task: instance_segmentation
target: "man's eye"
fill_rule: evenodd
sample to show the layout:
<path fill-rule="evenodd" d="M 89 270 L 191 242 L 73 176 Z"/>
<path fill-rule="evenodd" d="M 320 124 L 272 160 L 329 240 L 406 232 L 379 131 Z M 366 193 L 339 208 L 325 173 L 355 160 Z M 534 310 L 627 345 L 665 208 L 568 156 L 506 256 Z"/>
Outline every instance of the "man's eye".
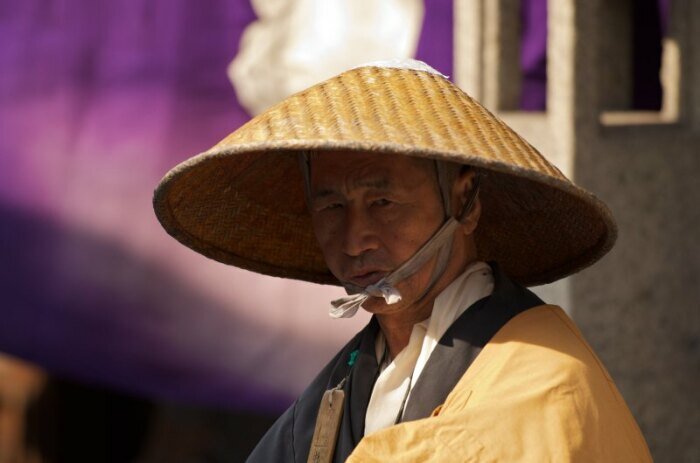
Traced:
<path fill-rule="evenodd" d="M 343 207 L 343 204 L 338 202 L 339 203 L 328 203 L 323 205 L 318 208 L 319 211 L 334 210 L 339 209 Z"/>
<path fill-rule="evenodd" d="M 372 205 L 382 206 L 386 206 L 392 203 L 391 201 L 385 198 L 381 198 L 374 200 L 372 203 Z"/>

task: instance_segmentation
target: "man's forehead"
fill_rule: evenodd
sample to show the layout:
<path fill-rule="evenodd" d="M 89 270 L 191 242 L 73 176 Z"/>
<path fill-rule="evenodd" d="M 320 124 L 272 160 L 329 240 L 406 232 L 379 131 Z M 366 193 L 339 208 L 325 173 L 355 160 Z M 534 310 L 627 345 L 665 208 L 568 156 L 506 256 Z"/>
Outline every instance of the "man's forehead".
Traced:
<path fill-rule="evenodd" d="M 375 190 L 384 191 L 408 188 L 407 182 L 420 182 L 420 174 L 388 163 L 384 159 L 380 162 L 362 162 L 358 160 L 346 162 L 333 162 L 320 162 L 311 164 L 311 183 L 314 196 L 328 192 L 343 190 Z"/>
<path fill-rule="evenodd" d="M 308 158 L 313 178 L 321 180 L 327 177 L 344 176 L 353 176 L 363 186 L 385 187 L 395 182 L 396 178 L 408 174 L 420 174 L 433 171 L 433 162 L 427 159 L 421 159 L 408 156 L 369 152 L 330 152 L 310 153 Z"/>
<path fill-rule="evenodd" d="M 353 179 L 349 183 L 341 183 L 340 179 L 337 179 L 326 176 L 316 180 L 313 184 L 313 197 L 322 197 L 331 195 L 338 192 L 338 189 L 342 186 L 349 186 L 355 189 L 363 189 L 383 191 L 390 190 L 397 184 L 388 177 L 378 174 L 374 174 L 366 177 L 360 177 Z"/>

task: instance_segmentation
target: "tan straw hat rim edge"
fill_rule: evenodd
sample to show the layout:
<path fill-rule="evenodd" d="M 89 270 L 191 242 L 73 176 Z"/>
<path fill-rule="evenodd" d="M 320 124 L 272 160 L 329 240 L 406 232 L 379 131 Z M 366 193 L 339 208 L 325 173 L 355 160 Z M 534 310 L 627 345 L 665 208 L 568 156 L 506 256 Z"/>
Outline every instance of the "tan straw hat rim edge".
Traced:
<path fill-rule="evenodd" d="M 367 150 L 447 160 L 486 169 L 497 173 L 512 174 L 561 190 L 587 203 L 598 211 L 605 223 L 607 232 L 603 235 L 596 245 L 589 248 L 579 256 L 570 260 L 564 265 L 541 274 L 533 275 L 522 283 L 530 286 L 548 283 L 577 272 L 598 260 L 612 248 L 617 238 L 617 228 L 611 212 L 605 204 L 593 194 L 565 179 L 561 179 L 529 169 L 511 165 L 470 155 L 425 149 L 408 148 L 404 145 L 320 140 L 287 140 L 278 142 L 260 142 L 228 146 L 220 146 L 199 154 L 179 164 L 166 174 L 154 193 L 153 203 L 159 222 L 171 236 L 191 249 L 217 261 L 252 271 L 285 278 L 294 278 L 322 284 L 338 284 L 334 277 L 329 273 L 325 275 L 253 261 L 220 249 L 215 245 L 207 242 L 184 231 L 170 209 L 167 199 L 171 184 L 183 175 L 213 159 L 257 152 L 315 150 Z"/>
<path fill-rule="evenodd" d="M 182 244 L 196 252 L 221 263 L 235 266 L 242 269 L 258 273 L 284 278 L 300 279 L 314 283 L 338 285 L 337 279 L 329 273 L 325 276 L 317 273 L 277 266 L 252 260 L 221 250 L 218 246 L 185 231 L 176 218 L 167 201 L 167 186 L 164 180 L 161 184 L 163 188 L 159 185 L 153 200 L 153 204 L 156 215 L 161 225 L 169 235 Z M 177 177 L 177 173 L 173 173 L 173 177 Z"/>
<path fill-rule="evenodd" d="M 321 150 L 365 150 L 375 152 L 383 152 L 420 157 L 420 153 L 429 158 L 460 163 L 486 169 L 505 174 L 518 174 L 522 177 L 549 186 L 557 188 L 582 199 L 593 203 L 592 205 L 601 211 L 610 226 L 616 233 L 616 226 L 611 212 L 605 203 L 592 193 L 576 185 L 568 179 L 564 180 L 533 170 L 509 164 L 496 160 L 490 160 L 474 155 L 465 155 L 459 152 L 441 151 L 426 149 L 418 149 L 404 145 L 390 143 L 333 141 L 325 140 L 288 140 L 276 142 L 260 142 L 216 147 L 189 158 L 176 166 L 168 172 L 156 189 L 155 196 L 159 196 L 159 191 L 176 177 L 185 173 L 211 158 L 233 156 L 255 152 Z"/>

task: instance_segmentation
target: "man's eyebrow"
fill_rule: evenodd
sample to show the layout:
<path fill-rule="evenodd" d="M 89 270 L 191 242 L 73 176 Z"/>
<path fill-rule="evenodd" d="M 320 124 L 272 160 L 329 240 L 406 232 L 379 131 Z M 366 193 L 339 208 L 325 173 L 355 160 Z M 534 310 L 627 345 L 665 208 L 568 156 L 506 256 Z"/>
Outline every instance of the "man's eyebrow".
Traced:
<path fill-rule="evenodd" d="M 391 182 L 385 177 L 378 177 L 376 178 L 367 178 L 359 179 L 356 183 L 355 181 L 355 185 L 360 187 L 376 189 L 389 189 Z"/>
<path fill-rule="evenodd" d="M 388 179 L 383 177 L 381 178 L 365 178 L 357 180 L 353 185 L 356 187 L 374 189 L 381 190 L 385 190 L 390 187 L 391 183 Z M 322 198 L 330 196 L 338 193 L 335 189 L 321 187 L 317 190 L 313 191 L 312 196 L 313 199 Z"/>
<path fill-rule="evenodd" d="M 337 193 L 336 191 L 326 188 L 321 188 L 321 189 L 313 191 L 312 196 L 313 199 L 321 198 L 330 196 Z"/>

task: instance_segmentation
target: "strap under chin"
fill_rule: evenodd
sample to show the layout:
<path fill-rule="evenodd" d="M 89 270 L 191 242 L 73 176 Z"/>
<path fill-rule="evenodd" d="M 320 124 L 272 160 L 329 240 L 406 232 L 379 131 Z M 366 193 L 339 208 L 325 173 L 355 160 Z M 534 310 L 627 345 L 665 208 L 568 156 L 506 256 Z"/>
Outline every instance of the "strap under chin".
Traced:
<path fill-rule="evenodd" d="M 383 297 L 387 304 L 395 304 L 401 300 L 401 296 L 398 290 L 386 281 L 386 277 L 375 284 L 367 287 L 361 292 L 331 301 L 332 306 L 329 311 L 329 315 L 333 318 L 349 318 L 355 315 L 364 302 L 371 296 L 376 297 Z"/>

